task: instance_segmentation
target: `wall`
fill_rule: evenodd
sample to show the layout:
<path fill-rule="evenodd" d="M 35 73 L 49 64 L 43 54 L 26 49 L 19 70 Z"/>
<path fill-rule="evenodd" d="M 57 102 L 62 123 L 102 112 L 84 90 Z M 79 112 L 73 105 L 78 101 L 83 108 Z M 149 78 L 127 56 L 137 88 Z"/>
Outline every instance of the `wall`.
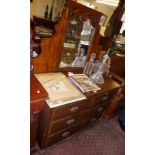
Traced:
<path fill-rule="evenodd" d="M 49 10 L 51 8 L 52 0 L 33 0 L 33 1 L 30 5 L 30 14 L 31 16 L 34 15 L 42 17 L 44 16 L 44 14 L 46 7 L 47 3 L 49 6 Z"/>
<path fill-rule="evenodd" d="M 64 0 L 32 0 L 34 1 L 30 3 L 30 16 L 36 15 L 34 16 L 44 17 L 44 14 L 46 7 L 47 4 L 49 7 L 49 13 L 52 5 L 55 9 L 53 11 L 53 21 L 54 19 L 57 15 L 58 13 L 58 9 L 59 11 L 61 7 L 62 9 L 63 3 Z"/>

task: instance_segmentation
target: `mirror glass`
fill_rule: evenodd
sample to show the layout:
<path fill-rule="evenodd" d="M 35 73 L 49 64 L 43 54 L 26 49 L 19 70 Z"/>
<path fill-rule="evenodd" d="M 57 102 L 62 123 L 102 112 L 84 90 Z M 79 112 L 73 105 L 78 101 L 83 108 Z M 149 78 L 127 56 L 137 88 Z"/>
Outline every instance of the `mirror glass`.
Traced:
<path fill-rule="evenodd" d="M 94 28 L 91 23 L 91 21 L 89 17 L 84 17 L 82 14 L 76 15 L 74 13 L 70 12 L 69 15 L 67 22 L 67 26 L 65 34 L 64 42 L 59 67 L 63 68 L 64 67 L 84 67 L 85 62 L 87 53 L 91 38 L 92 34 L 93 34 Z"/>

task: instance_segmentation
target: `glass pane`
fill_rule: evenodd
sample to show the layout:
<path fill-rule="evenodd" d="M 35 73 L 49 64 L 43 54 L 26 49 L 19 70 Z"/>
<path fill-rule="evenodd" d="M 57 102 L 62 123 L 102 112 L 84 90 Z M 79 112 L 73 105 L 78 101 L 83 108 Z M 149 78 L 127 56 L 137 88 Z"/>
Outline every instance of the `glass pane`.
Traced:
<path fill-rule="evenodd" d="M 67 22 L 67 27 L 66 31 L 65 36 L 62 53 L 61 55 L 61 59 L 59 67 L 84 67 L 86 56 L 90 42 L 91 35 L 94 28 L 91 24 L 91 22 L 89 18 L 84 18 L 83 15 L 77 15 L 73 14 L 70 12 Z"/>

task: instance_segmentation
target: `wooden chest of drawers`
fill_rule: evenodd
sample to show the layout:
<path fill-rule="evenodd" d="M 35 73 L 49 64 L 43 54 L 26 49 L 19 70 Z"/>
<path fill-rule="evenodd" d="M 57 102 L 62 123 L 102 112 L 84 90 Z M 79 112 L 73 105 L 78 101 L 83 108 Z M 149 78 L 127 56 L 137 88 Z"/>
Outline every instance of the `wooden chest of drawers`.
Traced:
<path fill-rule="evenodd" d="M 120 87 L 120 85 L 115 82 L 111 79 L 105 79 L 105 83 L 102 85 L 100 85 L 101 89 L 95 93 L 95 92 L 84 93 L 87 98 L 87 99 L 80 101 L 53 108 L 50 108 L 46 103 L 42 112 L 41 113 L 38 136 L 38 140 L 39 144 L 42 149 L 47 147 L 67 137 L 68 137 L 81 129 L 87 126 L 93 122 L 99 119 L 101 115 L 107 108 L 111 102 L 112 99 L 115 94 Z"/>

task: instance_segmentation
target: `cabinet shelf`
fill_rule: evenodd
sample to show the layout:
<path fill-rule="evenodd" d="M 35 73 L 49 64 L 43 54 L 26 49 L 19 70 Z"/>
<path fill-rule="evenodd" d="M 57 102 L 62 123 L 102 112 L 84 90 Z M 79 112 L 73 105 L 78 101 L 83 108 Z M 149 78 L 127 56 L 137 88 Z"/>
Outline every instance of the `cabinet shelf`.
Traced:
<path fill-rule="evenodd" d="M 55 22 L 51 20 L 47 19 L 41 17 L 33 16 L 33 21 L 36 27 L 37 26 L 41 26 L 52 30 L 53 32 L 52 31 L 52 36 L 55 32 L 55 25 L 59 23 L 57 21 Z M 51 35 L 41 35 L 41 37 L 50 37 Z"/>

